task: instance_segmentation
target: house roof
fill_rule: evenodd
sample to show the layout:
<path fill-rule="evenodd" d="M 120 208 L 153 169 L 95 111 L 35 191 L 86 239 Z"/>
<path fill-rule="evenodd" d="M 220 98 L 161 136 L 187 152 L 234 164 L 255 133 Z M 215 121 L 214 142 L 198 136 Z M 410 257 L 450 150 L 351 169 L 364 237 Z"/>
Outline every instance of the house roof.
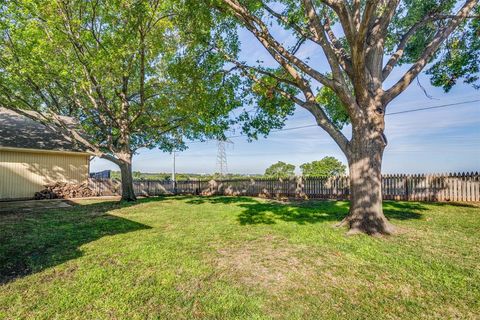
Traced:
<path fill-rule="evenodd" d="M 83 150 L 71 142 L 67 140 L 60 134 L 47 127 L 42 124 L 27 117 L 5 108 L 0 107 L 0 147 L 13 148 L 35 149 L 57 151 L 75 151 L 82 152 Z"/>

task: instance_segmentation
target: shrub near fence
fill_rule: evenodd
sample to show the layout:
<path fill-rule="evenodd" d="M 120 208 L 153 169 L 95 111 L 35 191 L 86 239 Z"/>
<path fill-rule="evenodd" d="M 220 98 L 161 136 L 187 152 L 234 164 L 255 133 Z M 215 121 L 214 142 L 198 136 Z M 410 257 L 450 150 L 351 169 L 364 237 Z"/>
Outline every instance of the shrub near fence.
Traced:
<path fill-rule="evenodd" d="M 140 180 L 134 181 L 134 188 L 137 195 L 150 196 L 173 194 L 217 195 L 246 196 L 259 196 L 276 198 L 283 197 L 330 199 L 349 199 L 349 179 L 346 175 L 342 177 L 313 177 L 305 178 L 299 177 L 288 179 L 257 179 L 194 181 L 177 181 L 175 187 L 171 181 L 157 180 Z M 382 182 L 383 198 L 387 200 L 422 201 L 452 201 L 473 202 L 480 201 L 480 181 L 478 172 L 468 173 L 416 175 L 403 174 L 395 175 L 383 175 Z M 119 195 L 121 191 L 121 185 L 118 180 L 104 179 L 90 179 L 90 187 L 101 195 Z"/>

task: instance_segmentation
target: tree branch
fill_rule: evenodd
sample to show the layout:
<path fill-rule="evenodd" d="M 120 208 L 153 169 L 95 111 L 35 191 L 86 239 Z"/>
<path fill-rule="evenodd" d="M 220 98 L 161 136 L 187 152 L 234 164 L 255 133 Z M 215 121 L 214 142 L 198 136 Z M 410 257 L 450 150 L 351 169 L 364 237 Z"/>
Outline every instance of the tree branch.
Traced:
<path fill-rule="evenodd" d="M 417 30 L 423 26 L 428 22 L 431 21 L 431 16 L 427 15 L 420 21 L 414 24 L 402 37 L 397 47 L 397 49 L 392 55 L 387 63 L 383 69 L 382 73 L 382 77 L 383 81 L 388 78 L 388 77 L 395 66 L 401 58 L 403 56 L 405 48 L 410 38 L 414 35 Z"/>
<path fill-rule="evenodd" d="M 316 101 L 315 97 L 309 88 L 303 88 L 303 91 L 306 101 L 304 101 L 293 95 L 283 90 L 277 86 L 272 88 L 268 87 L 267 89 L 272 89 L 282 96 L 309 111 L 315 118 L 318 125 L 330 135 L 339 146 L 343 152 L 348 153 L 349 151 L 349 144 L 348 139 L 344 136 L 342 132 L 335 127 L 321 107 Z M 238 67 L 242 70 L 243 74 L 256 83 L 265 87 L 265 84 L 253 74 L 248 72 L 241 66 Z"/>
<path fill-rule="evenodd" d="M 424 52 L 421 56 L 402 77 L 398 82 L 385 92 L 383 99 L 384 104 L 387 104 L 406 89 L 416 77 L 423 69 L 433 56 L 442 43 L 468 15 L 471 10 L 478 4 L 478 0 L 467 0 L 463 6 L 448 25 L 443 29 L 438 31 L 434 38 L 427 46 Z"/>
<path fill-rule="evenodd" d="M 337 55 L 333 46 L 328 40 L 327 36 L 325 32 L 325 28 L 316 12 L 315 8 L 311 0 L 302 0 L 304 6 L 305 12 L 309 22 L 309 27 L 311 31 L 315 36 L 319 44 L 322 48 L 326 56 L 332 72 L 334 80 L 342 84 L 342 88 L 346 87 L 345 78 L 344 80 L 340 66 L 345 64 L 343 60 L 341 55 Z"/>
<path fill-rule="evenodd" d="M 352 64 L 351 59 L 338 39 L 335 35 L 331 28 L 331 22 L 328 16 L 324 14 L 324 25 L 323 25 L 326 33 L 329 38 L 330 42 L 333 44 L 335 52 L 339 58 L 339 62 L 342 63 L 342 67 L 349 76 L 353 75 L 352 74 Z"/>
<path fill-rule="evenodd" d="M 335 82 L 324 75 L 309 66 L 297 57 L 289 52 L 277 41 L 273 37 L 268 30 L 267 26 L 257 17 L 249 13 L 249 11 L 236 0 L 223 0 L 229 7 L 237 18 L 244 23 L 245 27 L 254 35 L 277 62 L 285 68 L 295 78 L 300 78 L 299 74 L 289 63 L 293 65 L 322 84 L 332 88 L 332 90 L 335 86 Z"/>
<path fill-rule="evenodd" d="M 353 15 L 346 1 L 340 0 L 321 0 L 321 2 L 325 4 L 331 8 L 335 12 L 339 19 L 341 24 L 347 40 L 350 44 L 354 44 L 356 37 L 356 30 Z"/>

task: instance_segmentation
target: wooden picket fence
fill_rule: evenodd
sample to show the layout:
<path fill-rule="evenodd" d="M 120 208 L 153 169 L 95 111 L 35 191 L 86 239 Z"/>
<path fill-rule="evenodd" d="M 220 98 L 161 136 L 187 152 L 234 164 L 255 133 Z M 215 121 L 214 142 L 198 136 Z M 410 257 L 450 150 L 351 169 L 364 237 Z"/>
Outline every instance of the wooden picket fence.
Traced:
<path fill-rule="evenodd" d="M 158 180 L 139 180 L 133 182 L 136 195 L 151 196 L 174 194 L 219 195 L 242 196 L 258 196 L 272 198 L 288 197 L 292 198 L 349 199 L 349 179 L 347 175 L 338 177 L 311 177 L 307 178 L 297 177 L 289 179 L 267 179 L 263 178 L 247 179 L 199 181 L 177 181 L 174 186 L 172 181 Z M 430 201 L 476 202 L 480 201 L 480 181 L 478 172 L 471 173 L 435 174 L 413 174 L 383 175 L 382 180 L 383 198 L 387 200 L 420 201 Z M 90 187 L 100 195 L 121 195 L 121 186 L 119 181 L 108 179 L 90 179 Z"/>

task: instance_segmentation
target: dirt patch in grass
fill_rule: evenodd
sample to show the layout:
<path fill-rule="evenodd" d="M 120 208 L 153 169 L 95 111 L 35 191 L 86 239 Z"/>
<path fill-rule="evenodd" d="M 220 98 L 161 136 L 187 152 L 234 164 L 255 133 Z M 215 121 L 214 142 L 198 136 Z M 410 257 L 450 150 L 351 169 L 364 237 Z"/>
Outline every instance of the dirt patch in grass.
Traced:
<path fill-rule="evenodd" d="M 253 289 L 256 288 L 266 290 L 273 292 L 288 289 L 298 284 L 298 278 L 304 278 L 309 276 L 313 271 L 313 265 L 304 263 L 300 257 L 305 253 L 306 248 L 302 246 L 290 244 L 284 239 L 277 237 L 267 236 L 247 242 L 217 249 L 217 256 L 214 260 L 216 267 L 221 274 L 234 279 L 238 283 Z"/>

